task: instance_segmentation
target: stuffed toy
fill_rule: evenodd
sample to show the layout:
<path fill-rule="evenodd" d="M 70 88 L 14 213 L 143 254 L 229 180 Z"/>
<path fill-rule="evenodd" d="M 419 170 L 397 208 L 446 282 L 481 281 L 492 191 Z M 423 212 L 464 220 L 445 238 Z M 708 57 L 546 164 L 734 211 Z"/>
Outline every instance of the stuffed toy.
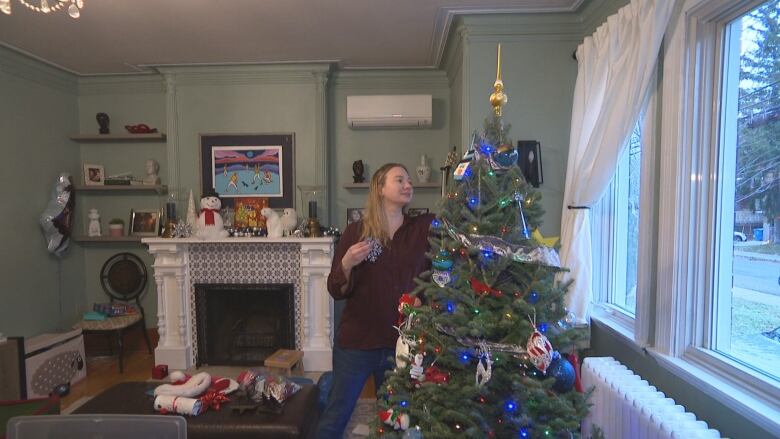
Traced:
<path fill-rule="evenodd" d="M 283 210 L 283 214 L 280 219 L 283 232 L 284 236 L 292 236 L 293 231 L 295 230 L 298 224 L 297 218 L 297 214 L 295 210 L 291 208 L 286 208 Z"/>
<path fill-rule="evenodd" d="M 201 199 L 201 212 L 198 218 L 195 236 L 202 240 L 226 238 L 229 234 L 224 228 L 223 220 L 219 212 L 221 205 L 220 199 L 214 194 L 206 194 Z"/>
<path fill-rule="evenodd" d="M 268 234 L 268 238 L 279 238 L 283 236 L 283 232 L 281 220 L 277 212 L 270 208 L 263 208 L 260 213 L 266 218 L 266 222 Z"/>

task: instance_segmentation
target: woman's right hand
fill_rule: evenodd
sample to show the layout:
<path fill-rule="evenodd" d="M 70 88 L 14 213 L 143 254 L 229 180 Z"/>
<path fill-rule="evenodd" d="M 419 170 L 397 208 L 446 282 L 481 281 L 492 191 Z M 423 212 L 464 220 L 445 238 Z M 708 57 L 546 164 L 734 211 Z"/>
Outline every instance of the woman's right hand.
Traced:
<path fill-rule="evenodd" d="M 342 267 L 345 272 L 349 272 L 354 267 L 362 262 L 368 256 L 371 246 L 370 242 L 367 239 L 356 243 L 349 247 L 342 259 Z"/>

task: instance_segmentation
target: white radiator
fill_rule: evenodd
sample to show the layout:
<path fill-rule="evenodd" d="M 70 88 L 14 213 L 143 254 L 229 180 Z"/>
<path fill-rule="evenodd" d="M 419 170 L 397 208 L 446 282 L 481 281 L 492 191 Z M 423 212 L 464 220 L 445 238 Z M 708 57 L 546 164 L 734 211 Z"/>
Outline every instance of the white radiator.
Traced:
<path fill-rule="evenodd" d="M 591 357 L 584 360 L 581 370 L 581 380 L 585 389 L 595 388 L 590 400 L 592 405 L 588 417 L 583 421 L 583 438 L 589 438 L 597 426 L 602 430 L 606 439 L 658 439 L 683 438 L 687 439 L 710 438 L 721 438 L 720 434 L 717 430 L 709 429 L 706 422 L 698 420 L 682 406 L 677 404 L 628 368 L 611 357 Z"/>

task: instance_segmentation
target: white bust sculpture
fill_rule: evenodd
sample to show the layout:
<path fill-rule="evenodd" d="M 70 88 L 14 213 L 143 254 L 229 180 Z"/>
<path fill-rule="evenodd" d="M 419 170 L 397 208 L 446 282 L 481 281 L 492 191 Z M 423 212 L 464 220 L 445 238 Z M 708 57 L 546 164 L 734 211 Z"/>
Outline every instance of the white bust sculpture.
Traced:
<path fill-rule="evenodd" d="M 143 183 L 147 185 L 158 185 L 162 182 L 158 175 L 159 169 L 159 163 L 152 159 L 148 159 L 145 164 L 145 169 L 146 175 L 144 178 Z"/>

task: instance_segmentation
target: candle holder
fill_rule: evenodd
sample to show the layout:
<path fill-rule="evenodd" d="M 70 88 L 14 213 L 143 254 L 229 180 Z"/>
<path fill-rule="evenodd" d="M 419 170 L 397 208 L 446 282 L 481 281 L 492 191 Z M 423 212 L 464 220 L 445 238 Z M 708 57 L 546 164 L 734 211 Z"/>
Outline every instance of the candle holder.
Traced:
<path fill-rule="evenodd" d="M 178 217 L 177 213 L 178 211 L 177 207 L 183 205 L 182 192 L 171 187 L 165 197 L 163 209 L 164 217 L 162 224 L 163 228 L 161 236 L 165 238 L 170 238 L 174 237 L 174 227 L 177 223 Z"/>
<path fill-rule="evenodd" d="M 322 206 L 325 187 L 320 185 L 299 185 L 298 188 L 301 194 L 301 199 L 306 209 L 306 214 L 308 217 L 305 233 L 310 237 L 318 237 L 322 236 L 320 228 L 320 223 L 318 219 L 318 202 Z"/>

